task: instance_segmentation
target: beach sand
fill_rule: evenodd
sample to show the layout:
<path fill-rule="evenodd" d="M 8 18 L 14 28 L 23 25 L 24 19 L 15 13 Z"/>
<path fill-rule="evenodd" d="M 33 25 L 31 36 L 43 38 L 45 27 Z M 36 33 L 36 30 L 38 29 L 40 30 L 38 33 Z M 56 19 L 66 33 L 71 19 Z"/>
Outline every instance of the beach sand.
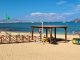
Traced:
<path fill-rule="evenodd" d="M 46 43 L 45 44 L 36 42 L 22 43 L 7 44 L 0 44 L 0 60 L 80 60 L 80 46 L 78 45 L 72 44 L 72 42 L 70 41 L 71 42 L 64 43 L 60 43 L 57 45 Z M 79 37 L 76 35 L 68 35 L 68 40 L 73 40 L 71 39 L 74 37 Z M 64 35 L 57 34 L 57 37 L 62 38 L 64 38 Z M 14 33 L 13 31 L 12 34 Z M 24 32 L 23 34 L 25 34 Z"/>

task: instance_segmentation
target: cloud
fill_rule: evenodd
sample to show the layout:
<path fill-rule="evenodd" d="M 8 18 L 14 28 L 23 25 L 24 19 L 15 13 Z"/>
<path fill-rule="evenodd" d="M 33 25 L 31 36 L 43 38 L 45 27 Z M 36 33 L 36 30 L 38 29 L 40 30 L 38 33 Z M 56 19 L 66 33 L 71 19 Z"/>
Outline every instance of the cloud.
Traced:
<path fill-rule="evenodd" d="M 53 21 L 54 17 L 54 15 L 57 13 L 45 13 L 39 12 L 35 12 L 30 14 L 33 18 L 34 17 L 35 20 L 42 21 Z"/>
<path fill-rule="evenodd" d="M 75 14 L 77 13 L 73 12 L 69 12 L 59 13 L 53 13 L 55 12 L 49 13 L 38 12 L 35 12 L 31 13 L 31 14 L 26 16 L 26 20 L 27 19 L 30 21 L 34 21 L 38 22 L 45 21 L 47 22 L 52 21 L 58 21 L 69 20 L 71 20 L 67 18 L 69 18 Z"/>
<path fill-rule="evenodd" d="M 70 15 L 74 15 L 76 13 L 72 12 L 67 12 L 65 13 L 62 14 L 68 16 Z"/>
<path fill-rule="evenodd" d="M 80 4 L 77 4 L 75 7 L 76 12 L 77 11 L 80 11 Z"/>
<path fill-rule="evenodd" d="M 55 4 L 60 5 L 62 5 L 68 2 L 66 1 L 60 1 Z"/>
<path fill-rule="evenodd" d="M 64 20 L 67 18 L 65 17 L 71 16 L 75 14 L 74 12 L 66 12 L 64 13 L 56 13 L 54 17 L 56 18 L 54 19 L 62 20 L 60 19 Z"/>
<path fill-rule="evenodd" d="M 31 13 L 31 16 L 38 15 L 40 15 L 44 13 L 36 12 L 35 13 Z"/>
<path fill-rule="evenodd" d="M 65 19 L 66 18 L 62 15 L 56 15 L 55 18 L 57 20 Z"/>
<path fill-rule="evenodd" d="M 36 16 L 42 15 L 49 16 L 50 15 L 54 15 L 56 13 L 47 13 L 35 12 L 36 13 L 31 13 L 31 17 L 32 16 L 38 15 Z"/>

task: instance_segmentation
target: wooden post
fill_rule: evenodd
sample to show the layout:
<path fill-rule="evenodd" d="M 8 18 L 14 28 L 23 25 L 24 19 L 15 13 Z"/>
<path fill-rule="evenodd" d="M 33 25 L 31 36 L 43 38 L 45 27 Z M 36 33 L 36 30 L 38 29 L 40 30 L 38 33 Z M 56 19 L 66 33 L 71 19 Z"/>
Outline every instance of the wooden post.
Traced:
<path fill-rule="evenodd" d="M 22 37 L 22 42 L 26 42 L 24 40 L 24 36 L 23 35 L 19 36 Z"/>
<path fill-rule="evenodd" d="M 46 38 L 48 38 L 48 29 L 46 27 Z"/>
<path fill-rule="evenodd" d="M 12 34 L 8 35 L 9 41 L 10 44 L 11 42 L 11 35 Z"/>
<path fill-rule="evenodd" d="M 52 43 L 52 28 L 50 28 L 50 43 Z"/>
<path fill-rule="evenodd" d="M 34 28 L 33 26 L 32 29 L 32 40 L 33 40 Z"/>
<path fill-rule="evenodd" d="M 67 27 L 64 28 L 65 32 L 65 43 L 67 40 Z"/>
<path fill-rule="evenodd" d="M 56 40 L 56 28 L 54 28 L 54 36 Z"/>
<path fill-rule="evenodd" d="M 50 28 L 50 38 L 52 38 L 52 28 Z"/>
<path fill-rule="evenodd" d="M 17 42 L 17 34 L 16 36 L 16 44 Z"/>
<path fill-rule="evenodd" d="M 2 35 L 0 38 L 1 40 L 1 44 L 2 42 Z"/>

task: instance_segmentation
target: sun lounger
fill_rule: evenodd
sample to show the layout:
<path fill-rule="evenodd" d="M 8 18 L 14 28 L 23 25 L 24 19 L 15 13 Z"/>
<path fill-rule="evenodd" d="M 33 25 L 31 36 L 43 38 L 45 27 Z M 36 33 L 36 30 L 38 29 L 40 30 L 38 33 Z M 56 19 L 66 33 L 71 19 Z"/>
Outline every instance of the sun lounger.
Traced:
<path fill-rule="evenodd" d="M 26 42 L 30 42 L 31 40 L 31 36 L 27 35 L 21 35 L 17 34 L 17 35 L 8 34 L 2 35 L 0 33 L 0 43 L 19 43 Z M 36 39 L 36 38 L 35 37 L 35 39 Z"/>

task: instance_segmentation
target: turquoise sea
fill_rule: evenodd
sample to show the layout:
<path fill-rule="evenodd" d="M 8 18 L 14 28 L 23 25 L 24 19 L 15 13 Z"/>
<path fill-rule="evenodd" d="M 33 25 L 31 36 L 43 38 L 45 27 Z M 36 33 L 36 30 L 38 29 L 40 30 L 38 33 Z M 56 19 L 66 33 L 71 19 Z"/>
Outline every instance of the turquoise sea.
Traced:
<path fill-rule="evenodd" d="M 41 26 L 42 23 L 40 22 L 28 22 L 24 23 L 0 23 L 0 30 L 2 30 L 6 31 L 4 30 L 9 31 L 18 31 L 21 32 L 19 31 L 24 32 L 31 32 L 31 26 Z M 58 25 L 56 26 L 61 26 L 66 25 L 68 27 L 67 32 L 68 30 L 68 34 L 72 34 L 73 31 L 80 31 L 80 22 L 77 23 L 73 22 L 64 22 L 66 23 L 60 22 L 45 22 L 43 23 L 45 27 L 47 25 L 51 26 Z M 60 34 L 64 34 L 64 29 L 57 28 L 57 33 Z M 35 29 L 35 32 L 38 32 L 38 29 Z M 45 34 L 45 30 L 44 28 L 44 32 Z M 53 32 L 54 34 L 54 30 L 53 28 Z"/>

